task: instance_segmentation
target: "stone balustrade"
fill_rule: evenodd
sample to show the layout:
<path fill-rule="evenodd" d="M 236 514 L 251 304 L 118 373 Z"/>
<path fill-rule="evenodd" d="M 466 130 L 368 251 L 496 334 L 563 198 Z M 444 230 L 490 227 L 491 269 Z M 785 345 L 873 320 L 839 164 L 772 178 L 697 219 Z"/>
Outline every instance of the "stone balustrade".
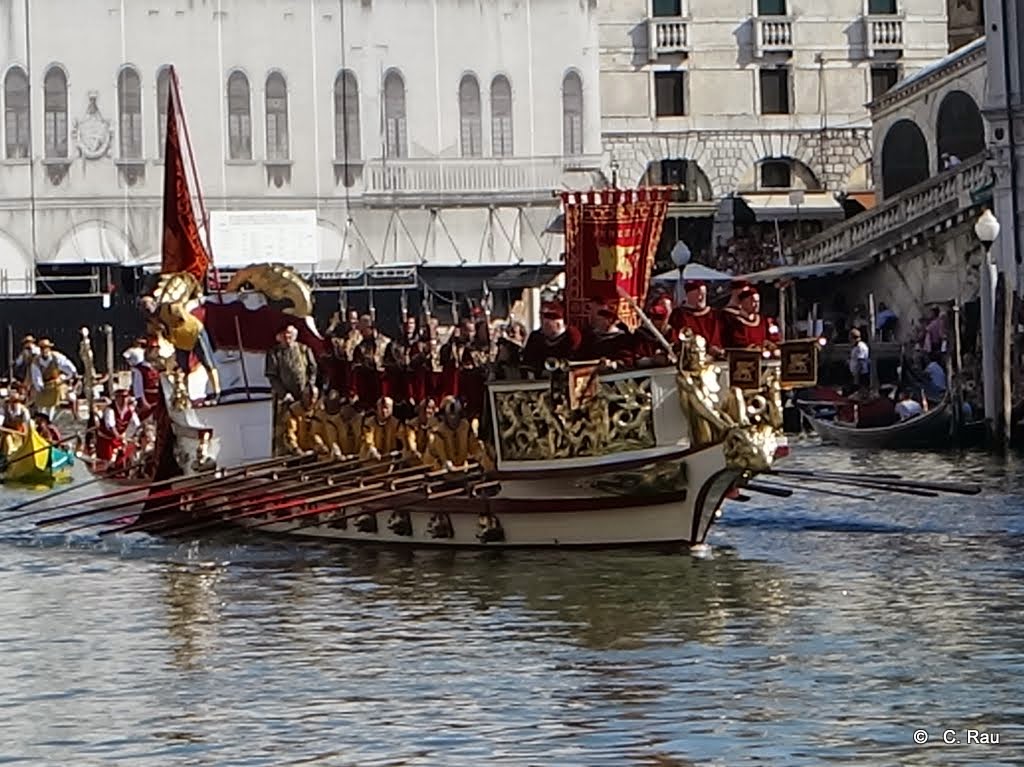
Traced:
<path fill-rule="evenodd" d="M 771 16 L 769 17 L 756 17 L 754 21 L 756 54 L 760 56 L 767 53 L 793 50 L 793 20 L 787 17 Z"/>
<path fill-rule="evenodd" d="M 363 176 L 364 181 L 363 198 L 371 200 L 378 198 L 408 202 L 459 202 L 464 201 L 551 202 L 552 191 L 561 187 L 563 172 L 567 165 L 567 158 L 549 157 L 545 158 L 477 158 L 372 160 L 365 165 Z"/>
<path fill-rule="evenodd" d="M 922 234 L 935 225 L 937 220 L 957 213 L 972 205 L 972 193 L 988 185 L 992 177 L 983 154 L 943 172 L 881 203 L 876 207 L 849 220 L 828 229 L 815 237 L 802 242 L 789 250 L 788 254 L 795 263 L 803 265 L 819 264 L 874 255 L 899 242 Z"/>
<path fill-rule="evenodd" d="M 876 52 L 885 51 L 897 51 L 902 50 L 904 43 L 904 27 L 902 18 L 890 16 L 866 16 L 865 21 L 865 38 L 867 42 L 867 56 L 873 56 Z"/>
<path fill-rule="evenodd" d="M 686 19 L 657 17 L 648 19 L 648 49 L 650 61 L 655 61 L 659 55 L 685 53 L 689 52 L 688 24 Z"/>

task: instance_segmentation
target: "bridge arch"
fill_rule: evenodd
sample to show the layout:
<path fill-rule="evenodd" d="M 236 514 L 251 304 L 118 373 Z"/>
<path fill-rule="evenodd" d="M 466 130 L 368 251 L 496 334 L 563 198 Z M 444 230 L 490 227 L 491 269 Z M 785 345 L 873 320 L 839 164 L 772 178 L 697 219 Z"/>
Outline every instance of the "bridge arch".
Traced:
<path fill-rule="evenodd" d="M 883 197 L 889 198 L 929 178 L 929 155 L 927 141 L 919 127 L 912 120 L 902 119 L 893 124 L 886 133 L 882 148 L 882 183 Z"/>
<path fill-rule="evenodd" d="M 979 108 L 974 98 L 963 90 L 952 90 L 944 97 L 939 107 L 936 123 L 937 170 L 941 171 L 945 168 L 944 159 L 946 155 L 954 156 L 963 161 L 985 151 L 985 125 Z"/>

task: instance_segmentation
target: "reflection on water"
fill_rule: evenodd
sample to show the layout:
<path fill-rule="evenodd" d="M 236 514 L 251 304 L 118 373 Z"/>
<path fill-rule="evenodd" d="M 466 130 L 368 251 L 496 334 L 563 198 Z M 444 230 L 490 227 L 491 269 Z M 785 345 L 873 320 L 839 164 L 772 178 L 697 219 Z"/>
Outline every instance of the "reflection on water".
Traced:
<path fill-rule="evenodd" d="M 1024 758 L 1024 619 L 1024 520 L 1017 467 L 991 467 L 975 457 L 846 454 L 800 449 L 788 466 L 984 482 L 992 491 L 979 498 L 845 500 L 817 497 L 730 505 L 713 538 L 715 553 L 706 559 L 637 552 L 405 552 L 308 545 L 262 539 L 170 545 L 147 539 L 42 538 L 22 526 L 0 524 L 0 690 L 0 763 L 43 765 L 405 765 L 621 765 L 1019 764 Z M 916 746 L 910 736 L 918 729 L 977 728 L 1002 734 L 1000 747 Z"/>

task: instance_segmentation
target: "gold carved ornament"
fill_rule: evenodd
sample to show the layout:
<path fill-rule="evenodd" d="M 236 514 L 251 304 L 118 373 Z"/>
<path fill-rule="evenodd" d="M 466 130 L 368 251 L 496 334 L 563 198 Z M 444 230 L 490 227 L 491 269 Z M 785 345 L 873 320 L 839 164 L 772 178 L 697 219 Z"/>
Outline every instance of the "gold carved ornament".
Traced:
<path fill-rule="evenodd" d="M 281 311 L 302 319 L 311 316 L 313 308 L 312 290 L 298 273 L 286 266 L 279 264 L 261 264 L 247 267 L 234 274 L 225 291 L 230 293 L 239 291 L 243 286 L 248 285 L 271 300 L 287 302 L 291 305 Z"/>

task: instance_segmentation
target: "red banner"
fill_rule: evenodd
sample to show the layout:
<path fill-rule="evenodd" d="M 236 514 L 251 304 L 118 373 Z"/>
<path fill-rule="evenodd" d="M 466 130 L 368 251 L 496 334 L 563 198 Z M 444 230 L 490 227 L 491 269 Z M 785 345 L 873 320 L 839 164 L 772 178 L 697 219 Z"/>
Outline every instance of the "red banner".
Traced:
<path fill-rule="evenodd" d="M 669 188 L 653 187 L 633 190 L 615 189 L 581 193 L 562 193 L 565 214 L 566 306 L 568 322 L 580 326 L 588 325 L 593 302 L 599 302 L 614 307 L 622 320 L 633 329 L 640 323 L 629 303 L 620 294 L 619 287 L 641 305 L 647 291 L 671 192 Z"/>
<path fill-rule="evenodd" d="M 175 75 L 172 71 L 169 76 L 163 203 L 162 273 L 167 274 L 179 272 L 190 272 L 203 286 L 210 261 L 210 257 L 200 238 L 199 230 L 195 219 L 179 135 L 179 125 Z"/>

